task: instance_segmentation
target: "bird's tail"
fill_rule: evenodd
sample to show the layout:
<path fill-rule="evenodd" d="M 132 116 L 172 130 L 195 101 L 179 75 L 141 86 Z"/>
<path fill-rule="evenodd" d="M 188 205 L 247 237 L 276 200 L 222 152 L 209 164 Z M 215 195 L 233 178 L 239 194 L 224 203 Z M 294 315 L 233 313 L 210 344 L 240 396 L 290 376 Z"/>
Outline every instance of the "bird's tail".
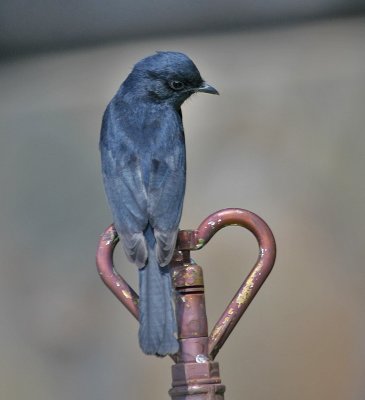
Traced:
<path fill-rule="evenodd" d="M 164 267 L 160 267 L 157 261 L 155 250 L 155 240 L 153 234 L 152 228 L 147 227 L 146 237 L 148 245 L 148 261 L 145 267 L 139 270 L 139 317 L 140 321 L 139 336 L 140 347 L 144 353 L 162 356 L 169 354 L 174 354 L 178 352 L 179 346 L 176 336 L 177 331 L 175 314 L 172 303 L 172 287 L 169 266 Z"/>

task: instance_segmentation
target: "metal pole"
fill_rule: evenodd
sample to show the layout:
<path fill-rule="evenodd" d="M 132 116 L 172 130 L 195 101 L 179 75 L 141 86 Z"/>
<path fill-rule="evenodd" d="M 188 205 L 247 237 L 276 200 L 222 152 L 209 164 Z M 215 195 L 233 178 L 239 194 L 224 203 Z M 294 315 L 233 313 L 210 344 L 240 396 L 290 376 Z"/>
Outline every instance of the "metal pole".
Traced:
<path fill-rule="evenodd" d="M 275 262 L 276 252 L 275 240 L 270 229 L 264 221 L 254 213 L 242 209 L 232 208 L 219 211 L 208 216 L 199 226 L 196 230 L 185 230 L 179 232 L 175 253 L 170 267 L 176 294 L 176 314 L 178 326 L 178 338 L 180 345 L 179 353 L 170 357 L 176 362 L 172 367 L 172 387 L 169 392 L 172 400 L 224 400 L 225 387 L 221 382 L 218 363 L 213 360 L 228 337 L 268 276 Z M 238 290 L 209 335 L 208 330 L 205 304 L 203 275 L 202 268 L 196 264 L 190 257 L 190 251 L 198 250 L 205 246 L 220 229 L 233 225 L 238 225 L 251 231 L 256 237 L 259 247 L 259 254 L 256 263 Z M 138 295 L 118 273 L 113 266 L 113 252 L 119 238 L 112 224 L 105 231 L 101 237 L 97 253 L 97 266 L 99 274 L 106 285 L 131 313 L 138 320 Z"/>
<path fill-rule="evenodd" d="M 176 292 L 176 312 L 178 327 L 178 339 L 180 343 L 180 349 L 176 359 L 177 363 L 172 366 L 172 387 L 169 392 L 172 400 L 200 400 L 206 399 L 223 400 L 225 387 L 221 382 L 218 363 L 209 359 L 208 348 L 208 329 L 205 302 L 203 274 L 202 268 L 196 264 L 190 258 L 190 251 L 185 250 L 176 253 L 171 268 L 173 282 Z"/>

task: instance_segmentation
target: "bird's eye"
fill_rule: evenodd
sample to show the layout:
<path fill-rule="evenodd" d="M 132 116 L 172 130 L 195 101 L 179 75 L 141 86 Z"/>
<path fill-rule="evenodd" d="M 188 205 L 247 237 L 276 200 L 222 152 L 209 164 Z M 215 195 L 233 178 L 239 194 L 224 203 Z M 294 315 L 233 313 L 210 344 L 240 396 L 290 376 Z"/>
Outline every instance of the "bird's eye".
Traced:
<path fill-rule="evenodd" d="M 169 84 L 172 89 L 178 91 L 183 89 L 184 88 L 184 84 L 180 81 L 174 80 L 172 81 L 170 81 Z"/>

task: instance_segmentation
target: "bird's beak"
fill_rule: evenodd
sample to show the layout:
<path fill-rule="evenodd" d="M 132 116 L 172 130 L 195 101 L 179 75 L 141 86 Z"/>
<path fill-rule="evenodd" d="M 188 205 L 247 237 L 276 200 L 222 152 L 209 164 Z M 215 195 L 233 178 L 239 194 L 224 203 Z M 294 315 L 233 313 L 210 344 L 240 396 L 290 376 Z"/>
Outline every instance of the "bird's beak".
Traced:
<path fill-rule="evenodd" d="M 201 86 L 196 89 L 197 92 L 202 92 L 212 94 L 219 95 L 219 92 L 213 87 L 205 82 L 203 82 Z"/>

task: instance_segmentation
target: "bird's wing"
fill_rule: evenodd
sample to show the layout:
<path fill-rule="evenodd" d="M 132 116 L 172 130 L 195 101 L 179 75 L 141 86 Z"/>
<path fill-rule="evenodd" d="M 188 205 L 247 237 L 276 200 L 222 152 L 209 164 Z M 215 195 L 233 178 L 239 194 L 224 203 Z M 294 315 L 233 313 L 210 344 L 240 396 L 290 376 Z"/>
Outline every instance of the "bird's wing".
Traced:
<path fill-rule="evenodd" d="M 185 188 L 185 177 L 186 173 L 185 160 L 185 148 L 183 144 L 172 154 L 161 160 L 152 160 L 152 165 L 148 189 L 148 211 L 150 223 L 154 229 L 154 234 L 156 241 L 156 250 L 158 262 L 162 266 L 166 265 L 170 262 L 175 246 L 178 229 L 182 211 Z"/>
<path fill-rule="evenodd" d="M 147 202 L 147 194 L 143 183 L 142 174 L 142 170 L 139 159 L 136 154 L 130 141 L 124 140 L 125 133 L 110 109 L 109 107 L 105 112 L 101 132 L 100 148 L 102 163 L 102 172 L 106 194 L 112 212 L 115 225 L 120 236 L 126 253 L 129 259 L 139 267 L 143 267 L 145 265 L 148 255 L 147 247 L 143 232 L 148 223 Z"/>

